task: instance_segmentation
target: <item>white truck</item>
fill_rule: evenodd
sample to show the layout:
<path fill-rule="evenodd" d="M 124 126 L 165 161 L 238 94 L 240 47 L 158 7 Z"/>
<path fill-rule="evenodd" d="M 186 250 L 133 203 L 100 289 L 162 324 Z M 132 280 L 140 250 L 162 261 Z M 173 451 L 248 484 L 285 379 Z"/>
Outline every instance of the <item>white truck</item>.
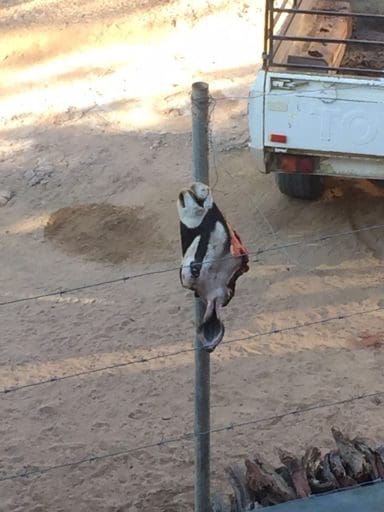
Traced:
<path fill-rule="evenodd" d="M 323 177 L 332 176 L 384 180 L 384 0 L 266 0 L 263 65 L 250 91 L 248 110 L 251 145 L 259 171 L 266 173 L 275 172 L 277 185 L 282 193 L 301 199 L 318 199 L 323 193 Z"/>

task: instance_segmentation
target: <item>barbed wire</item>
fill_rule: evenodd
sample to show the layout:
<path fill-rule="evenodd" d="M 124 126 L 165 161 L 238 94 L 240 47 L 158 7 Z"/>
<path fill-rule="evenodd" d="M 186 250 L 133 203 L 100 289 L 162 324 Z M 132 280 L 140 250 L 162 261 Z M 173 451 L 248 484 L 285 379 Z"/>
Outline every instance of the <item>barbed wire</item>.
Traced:
<path fill-rule="evenodd" d="M 53 377 L 39 381 L 0 390 L 0 394 L 7 394 L 52 383 L 111 370 L 119 369 L 133 365 L 148 363 L 155 360 L 169 358 L 188 353 L 194 352 L 198 350 L 203 350 L 203 348 L 198 349 L 194 347 L 148 357 L 142 357 L 129 361 L 78 372 L 60 377 Z M 222 342 L 221 345 L 228 345 L 261 337 L 274 335 L 300 329 L 328 323 L 334 321 L 338 321 L 382 311 L 384 310 L 384 305 L 373 308 L 362 310 L 356 312 L 337 315 L 321 319 L 288 326 L 280 328 L 276 328 L 231 339 Z"/>
<path fill-rule="evenodd" d="M 76 460 L 44 467 L 34 467 L 30 469 L 22 469 L 12 474 L 0 476 L 0 482 L 32 477 L 46 474 L 52 471 L 74 467 L 89 463 L 125 456 L 138 451 L 192 440 L 197 437 L 213 433 L 220 433 L 266 422 L 270 422 L 326 408 L 339 406 L 383 395 L 384 391 L 375 391 L 331 402 L 318 403 L 298 408 L 279 414 L 238 422 L 234 422 L 202 432 L 187 432 L 178 436 L 115 451 L 103 454 L 98 454 Z M 164 274 L 180 270 L 180 264 L 166 269 L 159 269 L 102 281 L 91 283 L 69 288 L 60 288 L 56 290 L 28 297 L 17 298 L 12 300 L 0 302 L 0 306 L 4 306 L 51 297 L 64 295 L 93 288 L 120 283 L 149 276 Z M 197 348 L 189 348 L 173 352 L 149 357 L 143 357 L 130 361 L 79 372 L 59 377 L 54 377 L 41 381 L 1 390 L 0 394 L 7 394 L 21 390 L 69 379 L 121 368 L 136 364 L 148 363 L 154 360 L 173 357 L 183 354 L 194 352 Z M 341 320 L 376 312 L 383 311 L 384 306 L 346 314 L 342 314 L 322 319 L 265 331 L 224 341 L 221 345 L 227 345 L 264 336 L 269 336 L 290 331 Z M 309 245 L 361 232 L 380 229 L 384 229 L 384 223 L 339 233 L 323 235 L 309 240 L 300 240 L 253 251 L 248 254 L 255 257 L 273 251 L 281 251 L 301 245 Z M 214 99 L 214 101 L 260 98 L 268 93 L 261 93 L 256 95 L 238 96 L 229 96 Z M 324 87 L 318 90 L 307 91 L 308 94 L 322 93 L 327 89 Z M 293 91 L 279 92 L 279 96 L 291 95 Z M 277 237 L 271 225 L 270 225 L 273 236 Z M 270 224 L 267 218 L 261 213 L 268 224 Z M 332 83 L 330 87 L 337 85 L 337 83 Z M 349 88 L 341 84 L 343 89 Z M 205 262 L 209 263 L 214 260 Z"/>
<path fill-rule="evenodd" d="M 170 438 L 126 449 L 116 451 L 105 454 L 95 455 L 74 461 L 40 468 L 24 469 L 13 474 L 0 477 L 0 482 L 33 476 L 42 475 L 52 471 L 116 457 L 127 455 L 136 451 L 158 447 L 193 439 L 195 437 L 208 434 L 208 431 L 197 433 L 189 432 L 177 437 Z M 239 422 L 235 422 L 209 430 L 209 433 L 217 433 L 269 421 L 273 421 L 323 408 L 341 405 L 364 399 L 371 398 L 384 394 L 384 390 L 368 393 L 337 401 L 310 405 L 276 415 Z M 28 297 L 19 298 L 8 301 L 0 302 L 0 306 L 4 306 L 56 296 L 60 296 L 71 293 L 106 285 L 111 285 L 149 276 L 178 271 L 181 266 L 176 266 L 164 269 L 159 269 L 78 286 L 70 288 L 63 288 L 53 291 Z M 1 395 L 68 379 L 121 368 L 136 364 L 145 363 L 155 360 L 172 357 L 183 354 L 194 352 L 197 348 L 188 348 L 166 354 L 139 358 L 135 360 L 83 371 L 60 377 L 54 377 L 37 382 L 0 390 Z M 251 334 L 246 336 L 235 338 L 222 342 L 223 346 L 260 337 L 273 335 L 316 325 L 324 324 L 333 321 L 343 320 L 357 316 L 383 311 L 383 306 L 346 314 L 342 314 L 322 319 Z M 310 240 L 300 240 L 249 252 L 250 256 L 256 256 L 273 251 L 279 251 L 301 245 L 308 245 L 361 232 L 384 228 L 384 224 L 378 224 L 339 233 L 322 235 Z M 235 96 L 214 99 L 216 101 L 231 99 L 249 99 L 266 95 L 261 95 Z M 324 87 L 316 91 L 307 91 L 311 94 L 325 91 Z M 291 90 L 286 94 L 292 94 Z"/>
<path fill-rule="evenodd" d="M 0 302 L 0 306 L 5 306 L 25 302 L 32 301 L 44 298 L 56 296 L 60 296 L 78 291 L 80 291 L 97 287 L 125 282 L 129 280 L 132 280 L 153 275 L 157 275 L 176 271 L 180 269 L 180 266 L 163 269 L 157 269 L 153 271 L 148 271 L 140 273 L 128 275 L 117 278 L 91 283 L 69 288 L 64 288 L 58 287 L 56 292 L 56 290 L 41 294 L 32 296 L 19 298 L 6 301 Z"/>
<path fill-rule="evenodd" d="M 128 275 L 117 278 L 91 283 L 69 288 L 59 287 L 55 290 L 32 296 L 18 298 L 7 301 L 0 302 L 0 307 L 56 296 L 61 296 L 75 292 L 107 285 L 117 284 L 144 277 L 163 274 L 178 271 L 182 268 L 190 268 L 187 266 L 178 265 L 162 269 L 158 269 L 135 274 Z M 303 245 L 310 245 L 341 237 L 347 236 L 363 232 L 384 229 L 384 224 L 377 224 L 337 233 L 321 235 L 311 239 L 298 240 L 278 246 L 271 246 L 266 248 L 250 251 L 248 256 L 255 256 L 256 258 L 251 261 L 255 262 L 258 261 L 256 256 L 271 252 L 280 251 L 283 249 L 291 248 Z M 235 257 L 231 255 L 220 258 L 206 260 L 203 264 L 208 264 L 217 261 Z"/>
<path fill-rule="evenodd" d="M 336 92 L 339 90 L 352 90 L 361 89 L 361 84 L 354 84 L 346 83 L 341 80 L 325 82 L 322 88 L 316 89 L 310 89 L 305 91 L 300 89 L 291 89 L 287 90 L 279 89 L 278 96 L 303 95 L 308 96 L 314 94 L 323 93 L 332 90 Z M 209 95 L 209 101 L 243 100 L 258 99 L 264 97 L 271 96 L 271 91 L 263 92 L 244 94 L 239 95 L 235 94 L 224 95 L 219 97 L 215 96 L 214 93 Z M 369 79 L 368 87 L 381 87 L 381 83 L 374 79 Z M 206 101 L 205 99 L 191 99 L 191 104 L 200 105 Z M 286 73 L 281 72 L 280 75 L 284 73 L 285 77 L 277 76 L 271 78 L 282 79 L 291 77 Z M 301 87 L 311 81 L 308 78 L 307 83 L 302 83 Z"/>
<path fill-rule="evenodd" d="M 353 402 L 377 397 L 384 394 L 384 391 L 375 391 L 377 392 L 366 393 L 339 400 L 313 404 L 295 409 L 282 413 L 240 422 L 234 422 L 202 432 L 188 432 L 176 437 L 164 439 L 164 437 L 158 441 L 140 445 L 130 448 L 118 450 L 104 454 L 96 455 L 91 456 L 74 461 L 43 467 L 35 467 L 31 469 L 23 469 L 11 474 L 0 477 L 0 482 L 43 475 L 52 471 L 78 466 L 84 464 L 117 457 L 125 456 L 138 451 L 152 448 L 165 446 L 170 444 L 193 440 L 194 438 L 214 433 L 219 433 L 262 423 L 267 422 L 279 421 L 290 416 L 294 416 L 321 409 L 343 405 Z"/>

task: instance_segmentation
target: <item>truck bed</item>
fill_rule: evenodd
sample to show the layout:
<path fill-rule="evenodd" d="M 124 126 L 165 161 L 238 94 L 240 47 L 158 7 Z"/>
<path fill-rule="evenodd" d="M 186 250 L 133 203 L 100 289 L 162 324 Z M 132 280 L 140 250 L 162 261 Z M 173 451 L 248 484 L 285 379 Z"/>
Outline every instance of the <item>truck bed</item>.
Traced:
<path fill-rule="evenodd" d="M 374 46 L 371 47 L 359 45 L 350 45 L 346 50 L 344 57 L 341 64 L 342 67 L 359 68 L 364 68 L 368 70 L 368 73 L 356 72 L 356 75 L 369 75 L 369 69 L 380 70 L 384 70 L 384 50 Z M 354 39 L 362 39 L 367 40 L 384 41 L 384 23 L 380 20 L 359 19 L 354 21 L 352 37 Z"/>
<path fill-rule="evenodd" d="M 370 0 L 369 5 L 362 5 L 367 0 L 299 0 L 297 7 L 303 11 L 322 10 L 330 10 L 339 12 L 341 16 L 334 16 L 302 14 L 286 14 L 282 16 L 284 20 L 279 29 L 275 28 L 280 36 L 287 37 L 287 40 L 279 40 L 275 42 L 270 69 L 281 69 L 286 66 L 287 71 L 300 71 L 300 68 L 294 69 L 294 64 L 305 65 L 312 69 L 316 66 L 323 67 L 321 71 L 329 74 L 342 73 L 342 68 L 354 69 L 352 75 L 359 76 L 378 76 L 377 70 L 383 70 L 384 77 L 384 48 L 378 44 L 341 44 L 342 39 L 351 39 L 370 40 L 374 42 L 384 42 L 384 23 L 382 19 L 352 17 L 342 16 L 343 12 L 357 12 L 377 14 L 384 14 L 384 0 L 380 0 L 380 5 L 376 4 L 377 0 Z M 305 37 L 309 41 L 314 38 L 313 42 L 291 40 L 295 37 Z M 325 42 L 327 38 L 341 40 L 338 44 Z M 322 42 L 315 42 L 316 39 L 324 38 Z M 347 75 L 351 73 L 346 69 Z"/>
<path fill-rule="evenodd" d="M 307 38 L 307 41 L 291 40 L 290 39 L 278 41 L 274 49 L 274 62 L 279 65 L 287 65 L 287 69 L 294 64 L 305 65 L 305 64 L 332 68 L 339 67 L 346 51 L 346 44 L 336 44 L 319 42 L 315 39 L 334 38 L 341 40 L 348 39 L 352 36 L 352 18 L 343 16 L 343 12 L 351 12 L 350 2 L 345 0 L 332 0 L 301 0 L 299 7 L 305 11 L 324 10 L 336 10 L 341 16 L 331 16 L 319 14 L 287 14 L 279 32 L 279 36 L 293 38 L 297 36 Z"/>

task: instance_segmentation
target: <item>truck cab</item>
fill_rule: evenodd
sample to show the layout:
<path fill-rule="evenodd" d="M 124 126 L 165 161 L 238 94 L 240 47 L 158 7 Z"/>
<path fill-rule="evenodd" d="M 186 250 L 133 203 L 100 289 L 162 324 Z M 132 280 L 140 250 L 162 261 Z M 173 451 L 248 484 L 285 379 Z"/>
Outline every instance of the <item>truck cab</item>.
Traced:
<path fill-rule="evenodd" d="M 258 169 L 264 173 L 275 173 L 277 185 L 282 193 L 301 199 L 317 199 L 322 195 L 324 176 L 332 176 L 378 180 L 384 182 L 384 0 L 266 0 L 263 65 L 250 91 L 248 112 L 251 146 Z"/>

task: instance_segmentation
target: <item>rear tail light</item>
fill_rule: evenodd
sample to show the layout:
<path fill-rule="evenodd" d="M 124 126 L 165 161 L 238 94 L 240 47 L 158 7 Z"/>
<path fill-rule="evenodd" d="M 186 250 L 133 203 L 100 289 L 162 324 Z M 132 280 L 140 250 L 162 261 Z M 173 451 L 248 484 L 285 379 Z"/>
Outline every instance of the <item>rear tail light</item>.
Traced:
<path fill-rule="evenodd" d="M 294 156 L 287 155 L 289 156 L 284 156 L 281 161 L 281 169 L 288 172 L 295 172 L 297 169 L 297 158 Z"/>
<path fill-rule="evenodd" d="M 270 137 L 270 141 L 274 143 L 280 143 L 284 144 L 287 143 L 287 136 L 282 134 L 271 134 Z"/>
<path fill-rule="evenodd" d="M 281 170 L 288 172 L 309 173 L 314 172 L 315 168 L 315 160 L 313 157 L 292 155 L 284 155 L 281 160 Z"/>

